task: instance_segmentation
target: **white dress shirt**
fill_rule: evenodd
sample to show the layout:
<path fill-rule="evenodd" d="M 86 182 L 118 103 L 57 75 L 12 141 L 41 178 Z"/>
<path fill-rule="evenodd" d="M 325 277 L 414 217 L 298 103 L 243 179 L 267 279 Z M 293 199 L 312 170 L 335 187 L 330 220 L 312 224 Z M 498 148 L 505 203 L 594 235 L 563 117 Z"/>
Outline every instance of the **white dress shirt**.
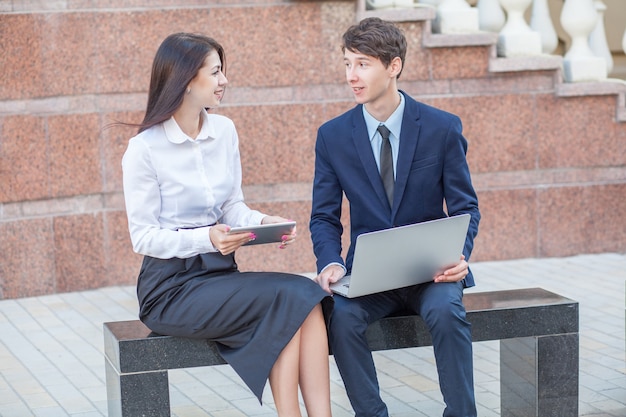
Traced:
<path fill-rule="evenodd" d="M 259 225 L 265 215 L 248 207 L 244 202 L 241 187 L 242 175 L 237 133 L 233 122 L 228 118 L 203 111 L 201 130 L 195 139 L 189 137 L 180 128 L 173 117 L 161 124 L 152 127 L 131 138 L 122 160 L 124 195 L 131 239 L 134 251 L 141 254 L 163 259 L 186 258 L 203 253 L 216 251 L 209 238 L 209 227 L 218 222 L 232 226 Z"/>

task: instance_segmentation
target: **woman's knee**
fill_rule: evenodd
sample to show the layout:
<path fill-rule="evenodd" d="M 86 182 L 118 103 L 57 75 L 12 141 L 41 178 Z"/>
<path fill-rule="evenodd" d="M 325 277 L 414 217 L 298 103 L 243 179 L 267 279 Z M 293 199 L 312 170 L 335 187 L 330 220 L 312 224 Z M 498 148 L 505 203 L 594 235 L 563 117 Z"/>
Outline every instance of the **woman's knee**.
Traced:
<path fill-rule="evenodd" d="M 320 325 L 324 325 L 324 318 L 321 304 L 316 304 L 311 310 L 305 320 L 303 324 Z"/>

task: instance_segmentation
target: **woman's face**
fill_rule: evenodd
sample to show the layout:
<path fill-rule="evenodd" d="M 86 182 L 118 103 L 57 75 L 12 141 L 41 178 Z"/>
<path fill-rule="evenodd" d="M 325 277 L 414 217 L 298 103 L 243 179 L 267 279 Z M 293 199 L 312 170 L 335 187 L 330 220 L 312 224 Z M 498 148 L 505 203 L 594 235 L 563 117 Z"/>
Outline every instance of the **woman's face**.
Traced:
<path fill-rule="evenodd" d="M 197 74 L 188 85 L 190 92 L 187 96 L 192 100 L 202 107 L 207 108 L 213 108 L 219 106 L 223 97 L 225 91 L 225 87 L 228 81 L 222 71 L 222 64 L 217 51 L 212 51 L 206 58 L 204 64 L 200 69 Z"/>

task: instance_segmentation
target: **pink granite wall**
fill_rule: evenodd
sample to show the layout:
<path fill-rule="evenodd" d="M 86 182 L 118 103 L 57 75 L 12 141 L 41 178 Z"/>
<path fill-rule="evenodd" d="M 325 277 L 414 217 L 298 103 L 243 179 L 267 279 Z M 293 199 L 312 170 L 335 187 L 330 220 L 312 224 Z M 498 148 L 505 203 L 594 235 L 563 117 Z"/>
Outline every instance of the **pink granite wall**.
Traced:
<path fill-rule="evenodd" d="M 343 79 L 343 67 L 338 45 L 342 31 L 356 20 L 355 4 L 350 1 L 304 1 L 224 0 L 215 2 L 174 0 L 28 2 L 0 0 L 0 287 L 0 299 L 134 283 L 141 259 L 130 247 L 122 197 L 120 159 L 133 129 L 106 126 L 115 120 L 140 121 L 144 107 L 151 60 L 162 38 L 175 31 L 197 31 L 212 35 L 226 47 L 229 87 L 221 112 L 235 120 L 240 136 L 246 198 L 251 206 L 298 220 L 298 243 L 284 252 L 270 246 L 245 248 L 237 254 L 240 268 L 308 272 L 315 270 L 308 230 L 315 133 L 321 123 L 354 105 Z M 494 62 L 493 43 L 450 46 L 450 38 L 430 38 L 427 22 L 401 22 L 410 44 L 401 86 L 418 99 L 461 115 L 470 145 L 469 156 L 483 216 L 473 260 L 489 260 L 626 250 L 626 126 L 624 112 L 624 88 L 618 84 L 562 86 L 558 70 L 547 68 L 503 70 L 510 62 Z"/>

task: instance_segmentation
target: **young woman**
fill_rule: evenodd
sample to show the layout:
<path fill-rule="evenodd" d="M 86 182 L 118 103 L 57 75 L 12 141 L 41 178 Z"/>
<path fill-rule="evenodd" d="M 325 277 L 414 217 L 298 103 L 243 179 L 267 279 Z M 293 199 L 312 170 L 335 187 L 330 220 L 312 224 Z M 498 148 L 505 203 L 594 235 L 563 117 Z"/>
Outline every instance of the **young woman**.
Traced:
<path fill-rule="evenodd" d="M 235 250 L 255 237 L 251 233 L 228 234 L 230 227 L 281 222 L 285 218 L 266 215 L 251 209 L 244 203 L 241 187 L 241 171 L 237 132 L 231 119 L 206 112 L 220 105 L 226 86 L 224 49 L 214 40 L 198 34 L 178 33 L 167 37 L 158 49 L 153 63 L 146 114 L 137 135 L 130 140 L 122 161 L 124 192 L 131 239 L 134 250 L 144 256 L 137 286 L 141 320 L 156 333 L 178 336 L 210 339 L 219 342 L 220 352 L 260 401 L 268 378 L 279 416 L 301 416 L 297 393 L 300 387 L 308 417 L 327 417 L 331 415 L 327 337 L 323 311 L 332 305 L 332 300 L 313 280 L 297 275 L 267 272 L 239 272 L 234 257 Z M 290 235 L 284 235 L 280 248 L 286 248 L 296 237 L 295 228 Z"/>

